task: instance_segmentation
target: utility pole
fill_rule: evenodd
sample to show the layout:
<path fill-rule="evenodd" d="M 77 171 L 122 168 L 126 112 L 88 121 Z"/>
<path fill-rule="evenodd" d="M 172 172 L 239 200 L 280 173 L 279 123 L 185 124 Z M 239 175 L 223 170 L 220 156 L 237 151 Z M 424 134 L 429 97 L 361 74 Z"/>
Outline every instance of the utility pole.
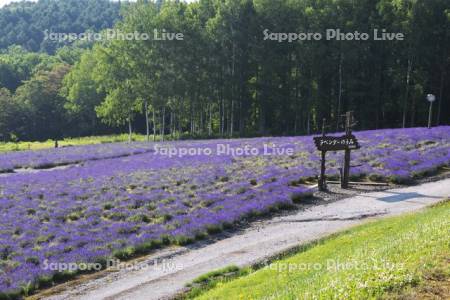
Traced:
<path fill-rule="evenodd" d="M 427 97 L 428 102 L 430 103 L 429 108 L 428 125 L 428 129 L 430 129 L 432 125 L 432 111 L 433 103 L 436 99 L 435 95 L 431 94 L 428 94 Z"/>

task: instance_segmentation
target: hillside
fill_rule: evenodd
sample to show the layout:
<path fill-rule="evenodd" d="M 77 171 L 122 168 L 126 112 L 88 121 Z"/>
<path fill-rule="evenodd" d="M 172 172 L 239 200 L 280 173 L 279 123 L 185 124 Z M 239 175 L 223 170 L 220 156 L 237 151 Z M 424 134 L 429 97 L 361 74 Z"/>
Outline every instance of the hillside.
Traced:
<path fill-rule="evenodd" d="M 5 49 L 12 45 L 19 45 L 30 51 L 43 51 L 48 53 L 52 53 L 63 44 L 44 40 L 46 29 L 52 32 L 69 33 L 82 33 L 89 29 L 96 32 L 106 28 L 111 28 L 120 17 L 121 3 L 104 0 L 41 0 L 37 2 L 24 2 L 12 3 L 0 9 L 0 49 Z"/>
<path fill-rule="evenodd" d="M 205 285 L 214 288 L 196 299 L 316 299 L 447 299 L 450 295 L 449 286 L 450 270 L 448 262 L 449 253 L 448 242 L 448 222 L 450 205 L 448 201 L 420 212 L 369 223 L 310 244 L 280 260 L 276 260 L 259 270 L 245 270 L 240 272 L 247 275 L 233 281 L 216 272 L 201 277 L 195 281 L 192 297 L 204 290 L 198 286 Z"/>

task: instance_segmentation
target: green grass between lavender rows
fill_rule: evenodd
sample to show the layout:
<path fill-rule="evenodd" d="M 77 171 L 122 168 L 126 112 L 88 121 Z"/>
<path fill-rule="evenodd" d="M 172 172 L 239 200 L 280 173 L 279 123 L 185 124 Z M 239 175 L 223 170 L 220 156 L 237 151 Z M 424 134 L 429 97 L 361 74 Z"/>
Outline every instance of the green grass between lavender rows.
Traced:
<path fill-rule="evenodd" d="M 73 146 L 93 144 L 107 143 L 118 142 L 128 142 L 128 134 L 121 134 L 119 135 L 93 136 L 76 138 L 69 138 L 62 140 L 58 141 L 59 147 L 68 146 Z M 27 150 L 38 150 L 42 149 L 53 148 L 55 143 L 52 139 L 47 141 L 37 142 L 14 142 L 0 143 L 0 152 L 18 151 Z M 146 139 L 145 135 L 133 134 L 132 137 L 133 141 L 145 141 Z"/>
<path fill-rule="evenodd" d="M 234 276 L 219 276 L 214 273 L 210 280 L 205 276 L 192 285 L 196 287 L 185 297 L 211 300 L 218 299 L 379 299 L 408 294 L 413 294 L 425 287 L 430 289 L 431 284 L 425 278 L 439 278 L 444 282 L 448 292 L 450 273 L 450 200 L 417 213 L 370 222 L 306 246 L 303 250 L 282 260 L 275 261 L 258 270 L 246 269 L 236 272 Z M 423 299 L 417 293 L 415 299 Z M 441 283 L 432 285 L 440 287 Z"/>
<path fill-rule="evenodd" d="M 90 136 L 75 138 L 66 138 L 58 141 L 59 147 L 75 146 L 107 143 L 128 142 L 129 138 L 128 134 L 116 134 L 114 135 Z M 52 148 L 56 145 L 54 140 L 48 140 L 46 141 L 36 141 L 0 142 L 0 153 L 5 152 L 30 150 L 38 150 Z M 196 139 L 205 139 L 218 138 L 218 136 L 192 136 L 187 133 L 181 134 L 177 133 L 173 135 L 166 135 L 164 138 L 165 141 L 175 140 Z M 146 141 L 146 135 L 134 133 L 132 135 L 132 141 L 138 142 L 142 142 Z M 159 142 L 163 139 L 160 135 L 156 135 L 155 140 Z M 153 135 L 150 135 L 150 141 L 153 141 Z"/>

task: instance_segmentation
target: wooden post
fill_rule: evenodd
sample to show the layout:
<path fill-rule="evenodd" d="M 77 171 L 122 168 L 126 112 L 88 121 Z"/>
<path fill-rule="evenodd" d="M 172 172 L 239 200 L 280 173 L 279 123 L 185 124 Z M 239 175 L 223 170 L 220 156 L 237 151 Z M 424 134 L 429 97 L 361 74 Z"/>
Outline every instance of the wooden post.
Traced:
<path fill-rule="evenodd" d="M 326 168 L 325 163 L 326 155 L 326 151 L 322 150 L 321 153 L 321 171 L 319 181 L 319 190 L 321 191 L 325 191 L 327 190 L 326 183 L 325 174 Z M 325 132 L 326 120 L 324 117 L 322 124 L 322 136 L 325 137 Z"/>
<path fill-rule="evenodd" d="M 350 165 L 351 155 L 351 150 L 346 148 L 344 158 L 343 175 L 341 179 L 341 188 L 345 189 L 348 188 L 349 184 Z M 346 117 L 345 132 L 346 136 L 350 136 L 352 132 L 351 128 L 352 126 L 353 120 L 353 113 L 350 111 L 346 113 Z"/>

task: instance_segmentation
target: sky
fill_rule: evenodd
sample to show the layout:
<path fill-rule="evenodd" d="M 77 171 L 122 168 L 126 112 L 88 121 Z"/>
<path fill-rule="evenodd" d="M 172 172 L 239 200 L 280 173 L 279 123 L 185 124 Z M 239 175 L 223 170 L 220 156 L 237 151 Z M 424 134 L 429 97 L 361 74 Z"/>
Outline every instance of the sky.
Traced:
<path fill-rule="evenodd" d="M 2 7 L 7 4 L 13 2 L 19 2 L 23 0 L 0 0 L 0 7 Z M 194 0 L 184 0 L 187 2 L 192 2 L 196 0 Z M 30 0 L 33 1 L 38 1 L 36 0 Z"/>
<path fill-rule="evenodd" d="M 18 0 L 0 0 L 0 7 L 1 7 L 9 3 L 14 2 L 18 2 Z"/>

